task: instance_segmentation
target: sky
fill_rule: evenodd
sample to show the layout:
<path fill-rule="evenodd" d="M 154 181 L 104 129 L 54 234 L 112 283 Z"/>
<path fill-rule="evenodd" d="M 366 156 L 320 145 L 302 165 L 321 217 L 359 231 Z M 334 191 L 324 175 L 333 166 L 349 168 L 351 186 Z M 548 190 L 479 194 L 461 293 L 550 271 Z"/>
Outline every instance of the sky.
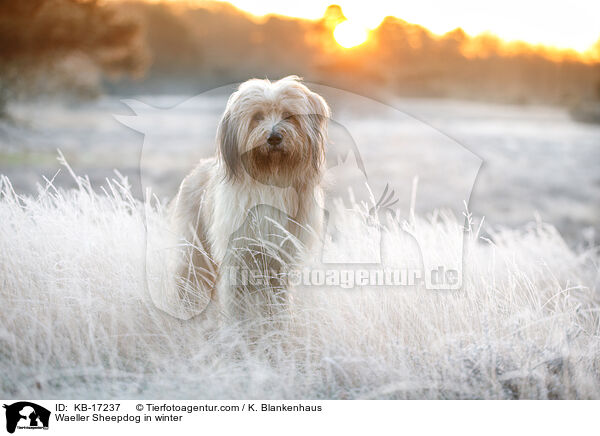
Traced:
<path fill-rule="evenodd" d="M 459 27 L 472 36 L 485 32 L 494 33 L 506 41 L 519 40 L 534 44 L 542 44 L 559 48 L 569 48 L 584 52 L 600 39 L 600 0 L 564 0 L 560 1 L 520 0 L 457 0 L 447 1 L 421 0 L 399 1 L 382 0 L 352 1 L 338 0 L 330 3 L 316 0 L 297 0 L 293 1 L 271 0 L 231 0 L 235 6 L 254 15 L 260 16 L 271 13 L 303 18 L 316 19 L 322 16 L 327 6 L 332 3 L 339 4 L 348 20 L 370 29 L 375 28 L 385 16 L 391 15 L 399 17 L 408 22 L 424 26 L 436 34 L 442 34 Z"/>

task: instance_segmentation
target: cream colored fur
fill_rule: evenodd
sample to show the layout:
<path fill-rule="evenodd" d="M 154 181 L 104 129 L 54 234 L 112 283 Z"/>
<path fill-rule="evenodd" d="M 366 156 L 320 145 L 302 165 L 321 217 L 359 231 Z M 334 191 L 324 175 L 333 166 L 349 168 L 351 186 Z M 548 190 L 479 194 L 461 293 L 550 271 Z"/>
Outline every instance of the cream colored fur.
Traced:
<path fill-rule="evenodd" d="M 178 259 L 175 278 L 180 297 L 194 314 L 200 313 L 212 302 L 219 312 L 230 318 L 238 319 L 259 314 L 268 315 L 285 306 L 287 286 L 285 274 L 290 263 L 296 262 L 304 249 L 310 248 L 319 237 L 323 219 L 321 178 L 323 171 L 327 123 L 330 111 L 324 99 L 311 91 L 294 75 L 275 82 L 253 79 L 246 82 L 230 97 L 217 131 L 217 152 L 215 157 L 200 161 L 194 170 L 184 179 L 170 208 L 171 224 L 176 234 L 187 242 L 184 256 Z M 271 279 L 266 284 L 240 283 L 231 272 L 244 268 L 260 271 Z M 281 143 L 273 147 L 268 139 L 275 134 L 281 135 Z"/>

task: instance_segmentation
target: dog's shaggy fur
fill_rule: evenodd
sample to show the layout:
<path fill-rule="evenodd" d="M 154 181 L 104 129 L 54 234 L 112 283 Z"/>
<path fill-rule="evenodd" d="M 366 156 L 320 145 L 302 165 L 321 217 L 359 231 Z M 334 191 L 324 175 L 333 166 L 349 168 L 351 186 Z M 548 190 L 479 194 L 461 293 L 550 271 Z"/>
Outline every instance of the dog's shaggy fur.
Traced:
<path fill-rule="evenodd" d="M 201 161 L 183 181 L 171 208 L 172 225 L 176 233 L 189 242 L 183 258 L 179 259 L 176 281 L 179 294 L 195 313 L 199 313 L 212 301 L 216 302 L 221 312 L 237 319 L 256 313 L 269 314 L 276 308 L 285 305 L 286 282 L 285 277 L 286 266 L 295 260 L 302 249 L 312 245 L 320 233 L 323 219 L 321 179 L 323 171 L 327 126 L 330 110 L 324 99 L 307 88 L 298 77 L 290 76 L 275 82 L 253 79 L 244 83 L 231 95 L 217 130 L 217 152 L 215 157 Z"/>

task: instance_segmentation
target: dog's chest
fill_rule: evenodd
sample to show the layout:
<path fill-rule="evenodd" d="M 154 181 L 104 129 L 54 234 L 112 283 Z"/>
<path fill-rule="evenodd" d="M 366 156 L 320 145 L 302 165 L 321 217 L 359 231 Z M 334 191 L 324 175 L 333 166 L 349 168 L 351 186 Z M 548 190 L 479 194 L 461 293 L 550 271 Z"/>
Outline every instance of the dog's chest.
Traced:
<path fill-rule="evenodd" d="M 215 194 L 213 224 L 211 228 L 211 239 L 213 255 L 218 262 L 223 260 L 228 248 L 232 244 L 238 246 L 246 243 L 252 245 L 260 240 L 270 243 L 278 243 L 285 234 L 290 231 L 290 220 L 296 217 L 298 209 L 298 195 L 293 188 L 281 188 L 263 185 L 247 186 L 224 185 L 217 187 Z"/>

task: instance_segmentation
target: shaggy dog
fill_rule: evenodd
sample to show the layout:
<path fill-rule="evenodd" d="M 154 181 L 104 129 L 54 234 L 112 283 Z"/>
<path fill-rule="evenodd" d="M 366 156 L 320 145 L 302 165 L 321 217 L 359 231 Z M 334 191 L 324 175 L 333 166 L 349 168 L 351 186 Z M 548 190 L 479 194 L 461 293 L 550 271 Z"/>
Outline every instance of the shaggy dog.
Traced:
<path fill-rule="evenodd" d="M 210 301 L 216 301 L 220 312 L 231 318 L 242 319 L 259 314 L 268 316 L 286 304 L 286 270 L 319 238 L 323 219 L 321 179 L 324 165 L 327 126 L 330 110 L 324 99 L 310 90 L 294 75 L 275 82 L 253 79 L 244 83 L 230 97 L 217 130 L 217 152 L 215 157 L 202 160 L 182 182 L 170 210 L 171 222 L 176 233 L 187 241 L 177 267 L 176 284 L 179 295 L 195 315 L 204 310 Z"/>

